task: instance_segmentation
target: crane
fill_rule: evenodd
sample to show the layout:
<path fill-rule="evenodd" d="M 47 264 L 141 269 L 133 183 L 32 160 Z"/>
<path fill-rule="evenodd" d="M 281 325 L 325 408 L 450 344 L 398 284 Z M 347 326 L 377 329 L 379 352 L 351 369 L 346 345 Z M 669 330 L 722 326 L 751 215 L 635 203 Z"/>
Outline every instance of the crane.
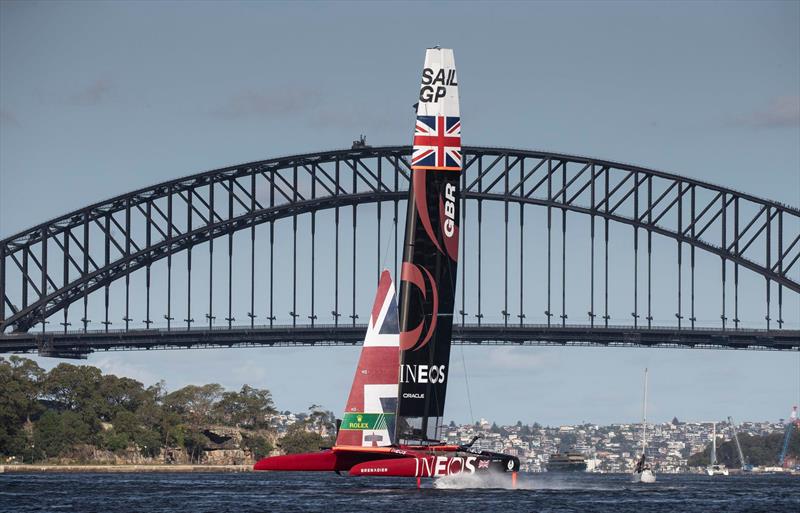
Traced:
<path fill-rule="evenodd" d="M 796 426 L 800 431 L 800 419 L 798 419 L 798 407 L 794 406 L 791 414 L 785 426 L 785 433 L 783 443 L 778 462 L 779 466 L 786 468 L 788 462 L 786 457 L 793 430 Z"/>
<path fill-rule="evenodd" d="M 733 431 L 734 438 L 736 445 L 740 461 L 742 471 L 747 472 L 752 471 L 752 465 L 746 463 L 740 443 L 737 432 L 735 424 L 732 418 L 729 415 L 728 420 Z"/>

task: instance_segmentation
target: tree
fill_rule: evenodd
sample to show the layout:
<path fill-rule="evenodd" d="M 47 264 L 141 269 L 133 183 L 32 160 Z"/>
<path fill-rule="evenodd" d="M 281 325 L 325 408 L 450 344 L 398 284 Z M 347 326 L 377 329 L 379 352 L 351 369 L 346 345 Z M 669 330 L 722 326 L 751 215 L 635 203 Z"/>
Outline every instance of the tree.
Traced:
<path fill-rule="evenodd" d="M 78 366 L 62 363 L 48 372 L 44 380 L 43 386 L 44 398 L 50 401 L 57 410 L 64 410 L 76 412 L 90 429 L 90 434 L 98 433 L 100 429 L 100 422 L 111 420 L 108 416 L 108 406 L 105 399 L 100 392 L 100 385 L 103 377 L 100 369 L 90 366 Z"/>
<path fill-rule="evenodd" d="M 97 409 L 97 402 L 102 399 L 99 393 L 99 387 L 103 376 L 99 368 L 88 366 L 75 366 L 70 364 L 62 363 L 49 371 L 44 382 L 44 392 L 51 401 L 55 403 L 60 409 L 76 411 L 91 408 L 93 412 Z"/>
<path fill-rule="evenodd" d="M 120 378 L 113 375 L 106 375 L 101 377 L 99 393 L 105 400 L 105 411 L 101 412 L 102 416 L 106 419 L 111 419 L 121 411 L 135 412 L 148 398 L 148 393 L 144 388 L 143 384 L 133 379 L 124 377 Z"/>
<path fill-rule="evenodd" d="M 256 429 L 267 425 L 266 417 L 276 412 L 270 390 L 252 388 L 248 385 L 244 385 L 240 392 L 224 392 L 220 400 L 214 407 L 216 419 Z"/>
<path fill-rule="evenodd" d="M 210 440 L 198 430 L 189 430 L 184 433 L 183 439 L 184 438 L 183 444 L 190 456 L 191 462 L 199 462 L 199 456 L 203 449 L 210 444 Z"/>
<path fill-rule="evenodd" d="M 130 444 L 130 437 L 125 433 L 117 433 L 114 429 L 110 429 L 101 432 L 98 437 L 99 446 L 103 449 L 117 453 L 124 452 Z"/>
<path fill-rule="evenodd" d="M 16 356 L 11 356 L 8 360 L 0 357 L 0 454 L 17 455 L 24 455 L 28 447 L 27 436 L 22 430 L 24 423 L 40 413 L 44 409 L 39 402 L 41 384 L 45 373 L 34 361 Z"/>
<path fill-rule="evenodd" d="M 280 439 L 279 445 L 286 454 L 293 454 L 318 451 L 321 447 L 325 445 L 325 441 L 319 433 L 307 431 L 305 423 L 297 422 L 290 426 L 283 438 Z"/>
<path fill-rule="evenodd" d="M 749 463 L 756 466 L 763 465 L 768 466 L 777 465 L 780 451 L 782 447 L 784 433 L 773 433 L 762 436 L 752 436 L 743 432 L 739 437 L 743 454 Z M 717 444 L 717 458 L 719 462 L 733 468 L 738 468 L 740 464 L 737 449 L 733 440 Z M 690 456 L 687 463 L 690 466 L 704 466 L 709 464 L 710 460 L 711 444 L 709 443 L 704 450 Z M 800 455 L 800 436 L 794 435 L 789 448 L 789 455 Z"/>
<path fill-rule="evenodd" d="M 270 440 L 265 437 L 256 435 L 243 437 L 243 445 L 250 450 L 255 458 L 258 459 L 268 456 L 273 451 L 274 447 Z"/>
<path fill-rule="evenodd" d="M 164 406 L 170 410 L 180 415 L 183 420 L 195 426 L 206 424 L 212 424 L 215 420 L 212 414 L 214 410 L 216 403 L 221 399 L 224 389 L 221 385 L 215 383 L 200 386 L 194 385 L 189 385 L 169 394 L 164 397 Z"/>
<path fill-rule="evenodd" d="M 130 411 L 122 410 L 113 418 L 113 429 L 109 430 L 111 434 L 105 435 L 109 432 L 104 432 L 105 438 L 113 443 L 120 444 L 123 440 L 127 442 L 126 447 L 132 443 L 136 445 L 142 455 L 147 456 L 155 456 L 159 452 L 162 445 L 162 440 L 158 431 L 141 423 L 139 417 Z"/>
<path fill-rule="evenodd" d="M 34 435 L 35 452 L 40 457 L 48 458 L 60 456 L 68 449 L 75 445 L 86 441 L 90 431 L 89 427 L 76 412 L 71 411 L 55 412 L 50 410 L 45 412 L 36 424 Z"/>
<path fill-rule="evenodd" d="M 335 441 L 336 429 L 336 418 L 332 411 L 325 410 L 319 405 L 314 404 L 309 409 L 310 413 L 306 421 L 308 426 L 313 430 L 317 432 L 333 445 Z"/>
<path fill-rule="evenodd" d="M 161 437 L 158 431 L 152 429 L 142 428 L 137 434 L 135 441 L 141 455 L 148 457 L 156 457 L 160 452 L 162 445 Z"/>

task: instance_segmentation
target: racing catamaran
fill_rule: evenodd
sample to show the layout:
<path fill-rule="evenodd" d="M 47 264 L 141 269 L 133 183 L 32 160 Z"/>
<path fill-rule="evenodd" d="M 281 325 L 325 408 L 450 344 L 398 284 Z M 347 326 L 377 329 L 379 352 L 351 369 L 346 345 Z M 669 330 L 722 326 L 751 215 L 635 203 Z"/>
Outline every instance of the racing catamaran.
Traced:
<path fill-rule="evenodd" d="M 319 452 L 263 458 L 255 464 L 254 470 L 313 471 L 345 471 L 354 476 L 398 476 L 419 478 L 498 471 L 511 472 L 513 483 L 521 462 L 515 456 L 472 449 L 475 439 L 464 445 L 448 445 L 440 443 L 446 394 L 457 271 L 459 231 L 459 187 L 462 169 L 461 132 L 457 79 L 453 51 L 436 47 L 427 49 L 419 94 L 411 163 L 411 174 L 398 308 L 394 284 L 388 270 L 382 273 L 350 394 L 334 446 Z"/>

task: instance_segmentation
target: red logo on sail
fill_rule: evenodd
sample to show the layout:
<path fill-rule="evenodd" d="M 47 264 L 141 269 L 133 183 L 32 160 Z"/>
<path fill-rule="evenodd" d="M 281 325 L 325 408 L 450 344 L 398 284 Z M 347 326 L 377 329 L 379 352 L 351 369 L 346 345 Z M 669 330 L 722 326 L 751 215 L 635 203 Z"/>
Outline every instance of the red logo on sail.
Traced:
<path fill-rule="evenodd" d="M 423 318 L 415 328 L 408 331 L 402 331 L 400 334 L 400 350 L 419 350 L 427 344 L 435 331 L 437 321 L 439 304 L 438 291 L 437 285 L 431 273 L 425 268 L 419 265 L 408 262 L 404 262 L 402 266 L 401 280 L 417 287 L 421 292 L 423 299 L 427 299 L 427 289 L 424 276 L 426 276 L 432 292 L 432 300 L 431 319 L 427 330 L 423 337 L 423 333 L 425 322 Z"/>

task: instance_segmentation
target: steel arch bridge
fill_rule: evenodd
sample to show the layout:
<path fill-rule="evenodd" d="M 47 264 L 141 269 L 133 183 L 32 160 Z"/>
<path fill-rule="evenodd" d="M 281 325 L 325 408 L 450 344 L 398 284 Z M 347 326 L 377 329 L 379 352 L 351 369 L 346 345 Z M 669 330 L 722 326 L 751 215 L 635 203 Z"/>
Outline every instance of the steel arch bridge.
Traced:
<path fill-rule="evenodd" d="M 283 157 L 216 170 L 158 184 L 82 208 L 0 241 L 0 352 L 38 351 L 49 356 L 82 356 L 94 350 L 301 344 L 355 344 L 361 337 L 358 312 L 366 312 L 374 278 L 383 264 L 398 266 L 398 233 L 409 181 L 409 146 L 367 147 Z M 800 349 L 800 213 L 799 209 L 689 178 L 620 163 L 554 153 L 485 147 L 464 147 L 460 301 L 453 335 L 459 343 L 482 343 Z M 761 296 L 757 323 L 753 323 L 754 291 Z M 330 322 L 318 321 L 320 313 L 330 311 Z"/>

